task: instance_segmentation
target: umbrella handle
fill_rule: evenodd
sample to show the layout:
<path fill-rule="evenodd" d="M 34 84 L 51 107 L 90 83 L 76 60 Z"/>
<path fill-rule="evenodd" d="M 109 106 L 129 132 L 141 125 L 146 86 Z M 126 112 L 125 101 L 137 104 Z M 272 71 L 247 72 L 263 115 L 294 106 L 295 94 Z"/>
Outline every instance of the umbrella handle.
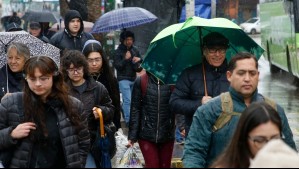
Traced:
<path fill-rule="evenodd" d="M 99 117 L 99 123 L 100 121 L 99 126 L 101 138 L 102 137 L 106 136 L 105 135 L 104 129 L 104 125 L 102 111 L 100 108 L 96 108 L 95 111 L 98 113 Z"/>

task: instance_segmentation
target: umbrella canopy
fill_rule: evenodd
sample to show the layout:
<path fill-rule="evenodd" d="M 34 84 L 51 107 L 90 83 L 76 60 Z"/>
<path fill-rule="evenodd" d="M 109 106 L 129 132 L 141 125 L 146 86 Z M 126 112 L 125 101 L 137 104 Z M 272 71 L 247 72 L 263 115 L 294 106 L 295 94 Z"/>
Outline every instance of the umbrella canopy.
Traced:
<path fill-rule="evenodd" d="M 60 49 L 48 43 L 46 43 L 24 31 L 19 31 L 15 32 L 0 32 L 0 68 L 4 66 L 6 64 L 7 60 L 7 55 L 6 51 L 7 47 L 12 43 L 10 42 L 17 42 L 21 43 L 26 44 L 30 51 L 31 56 L 42 55 L 48 56 L 49 57 L 53 59 L 58 66 L 60 65 Z"/>
<path fill-rule="evenodd" d="M 145 9 L 138 7 L 125 7 L 108 12 L 103 15 L 96 21 L 94 26 L 92 29 L 91 33 L 95 33 L 108 32 L 116 30 L 121 29 L 132 27 L 155 21 L 157 18 L 155 15 Z"/>
<path fill-rule="evenodd" d="M 28 21 L 43 22 L 47 22 L 56 23 L 57 21 L 57 20 L 53 13 L 48 11 L 27 11 L 29 12 L 25 12 L 24 17 L 23 15 L 22 19 Z"/>
<path fill-rule="evenodd" d="M 206 19 L 194 16 L 190 18 L 184 23 L 176 24 L 170 26 L 161 31 L 151 42 L 149 47 L 145 55 L 145 58 L 141 66 L 166 84 L 175 84 L 179 76 L 184 69 L 200 63 L 202 62 L 202 38 L 210 32 L 218 32 L 225 36 L 229 41 L 229 48 L 227 49 L 226 56 L 228 62 L 237 52 L 246 51 L 252 53 L 259 59 L 264 50 L 237 25 L 228 19 L 222 18 Z"/>
<path fill-rule="evenodd" d="M 65 27 L 64 21 L 62 21 L 60 25 L 58 22 L 52 25 L 50 29 L 48 30 L 56 31 L 63 30 Z M 84 31 L 86 32 L 90 32 L 92 28 L 94 25 L 94 23 L 86 21 L 83 21 L 84 27 Z"/>

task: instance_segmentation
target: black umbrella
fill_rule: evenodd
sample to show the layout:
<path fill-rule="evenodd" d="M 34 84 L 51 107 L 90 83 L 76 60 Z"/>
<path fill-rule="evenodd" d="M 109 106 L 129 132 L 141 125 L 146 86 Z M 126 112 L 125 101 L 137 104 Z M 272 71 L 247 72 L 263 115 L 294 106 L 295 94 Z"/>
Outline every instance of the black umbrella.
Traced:
<path fill-rule="evenodd" d="M 108 137 L 105 133 L 104 128 L 104 123 L 101 109 L 97 108 L 96 109 L 96 110 L 99 115 L 99 128 L 97 134 L 96 139 L 91 148 L 91 152 L 95 160 L 95 161 L 97 168 L 112 168 L 109 149 L 111 143 L 110 142 Z"/>
<path fill-rule="evenodd" d="M 56 23 L 57 21 L 57 20 L 53 13 L 48 11 L 30 11 L 26 12 L 22 18 L 23 20 L 28 21 L 43 22 L 47 22 Z"/>

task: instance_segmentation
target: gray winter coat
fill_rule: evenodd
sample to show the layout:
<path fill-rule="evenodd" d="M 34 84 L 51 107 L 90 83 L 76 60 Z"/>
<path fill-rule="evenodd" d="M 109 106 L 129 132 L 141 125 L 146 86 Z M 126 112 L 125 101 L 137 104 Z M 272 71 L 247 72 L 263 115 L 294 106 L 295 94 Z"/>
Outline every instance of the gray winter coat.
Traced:
<path fill-rule="evenodd" d="M 23 104 L 21 100 L 22 100 L 23 93 L 12 93 L 10 96 L 4 97 L 0 105 L 0 151 L 8 148 L 15 147 L 11 163 L 9 168 L 29 168 L 30 161 L 33 145 L 29 138 L 25 138 L 21 140 L 13 140 L 10 134 L 14 128 L 22 122 L 24 117 L 23 112 L 20 108 L 24 107 L 17 104 Z M 89 133 L 87 128 L 87 121 L 82 118 L 81 121 L 85 127 L 76 133 L 76 129 L 72 125 L 61 107 L 52 107 L 56 113 L 58 121 L 58 125 L 60 130 L 60 135 L 65 157 L 67 168 L 80 168 L 85 166 L 87 154 L 89 150 L 90 142 L 90 138 Z M 72 100 L 74 110 L 75 109 L 82 116 L 84 112 L 82 103 L 78 100 L 72 97 L 69 98 Z"/>

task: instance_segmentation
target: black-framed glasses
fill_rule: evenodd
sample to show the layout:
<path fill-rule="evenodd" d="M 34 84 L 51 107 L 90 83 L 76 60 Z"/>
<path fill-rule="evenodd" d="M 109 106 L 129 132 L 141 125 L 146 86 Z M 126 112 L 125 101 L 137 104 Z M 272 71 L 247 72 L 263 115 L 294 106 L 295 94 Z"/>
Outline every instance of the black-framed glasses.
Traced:
<path fill-rule="evenodd" d="M 221 54 L 225 54 L 227 49 L 225 48 L 207 48 L 208 52 L 212 54 L 213 54 L 217 53 L 217 51 Z"/>
<path fill-rule="evenodd" d="M 74 74 L 76 71 L 78 74 L 83 73 L 83 67 L 78 67 L 80 68 L 70 68 L 66 70 L 69 74 Z"/>
<path fill-rule="evenodd" d="M 281 139 L 281 135 L 279 134 L 277 135 L 272 136 L 269 138 L 262 136 L 248 136 L 248 139 L 252 141 L 256 147 L 257 148 L 261 148 L 267 143 L 271 140 L 276 139 Z"/>

